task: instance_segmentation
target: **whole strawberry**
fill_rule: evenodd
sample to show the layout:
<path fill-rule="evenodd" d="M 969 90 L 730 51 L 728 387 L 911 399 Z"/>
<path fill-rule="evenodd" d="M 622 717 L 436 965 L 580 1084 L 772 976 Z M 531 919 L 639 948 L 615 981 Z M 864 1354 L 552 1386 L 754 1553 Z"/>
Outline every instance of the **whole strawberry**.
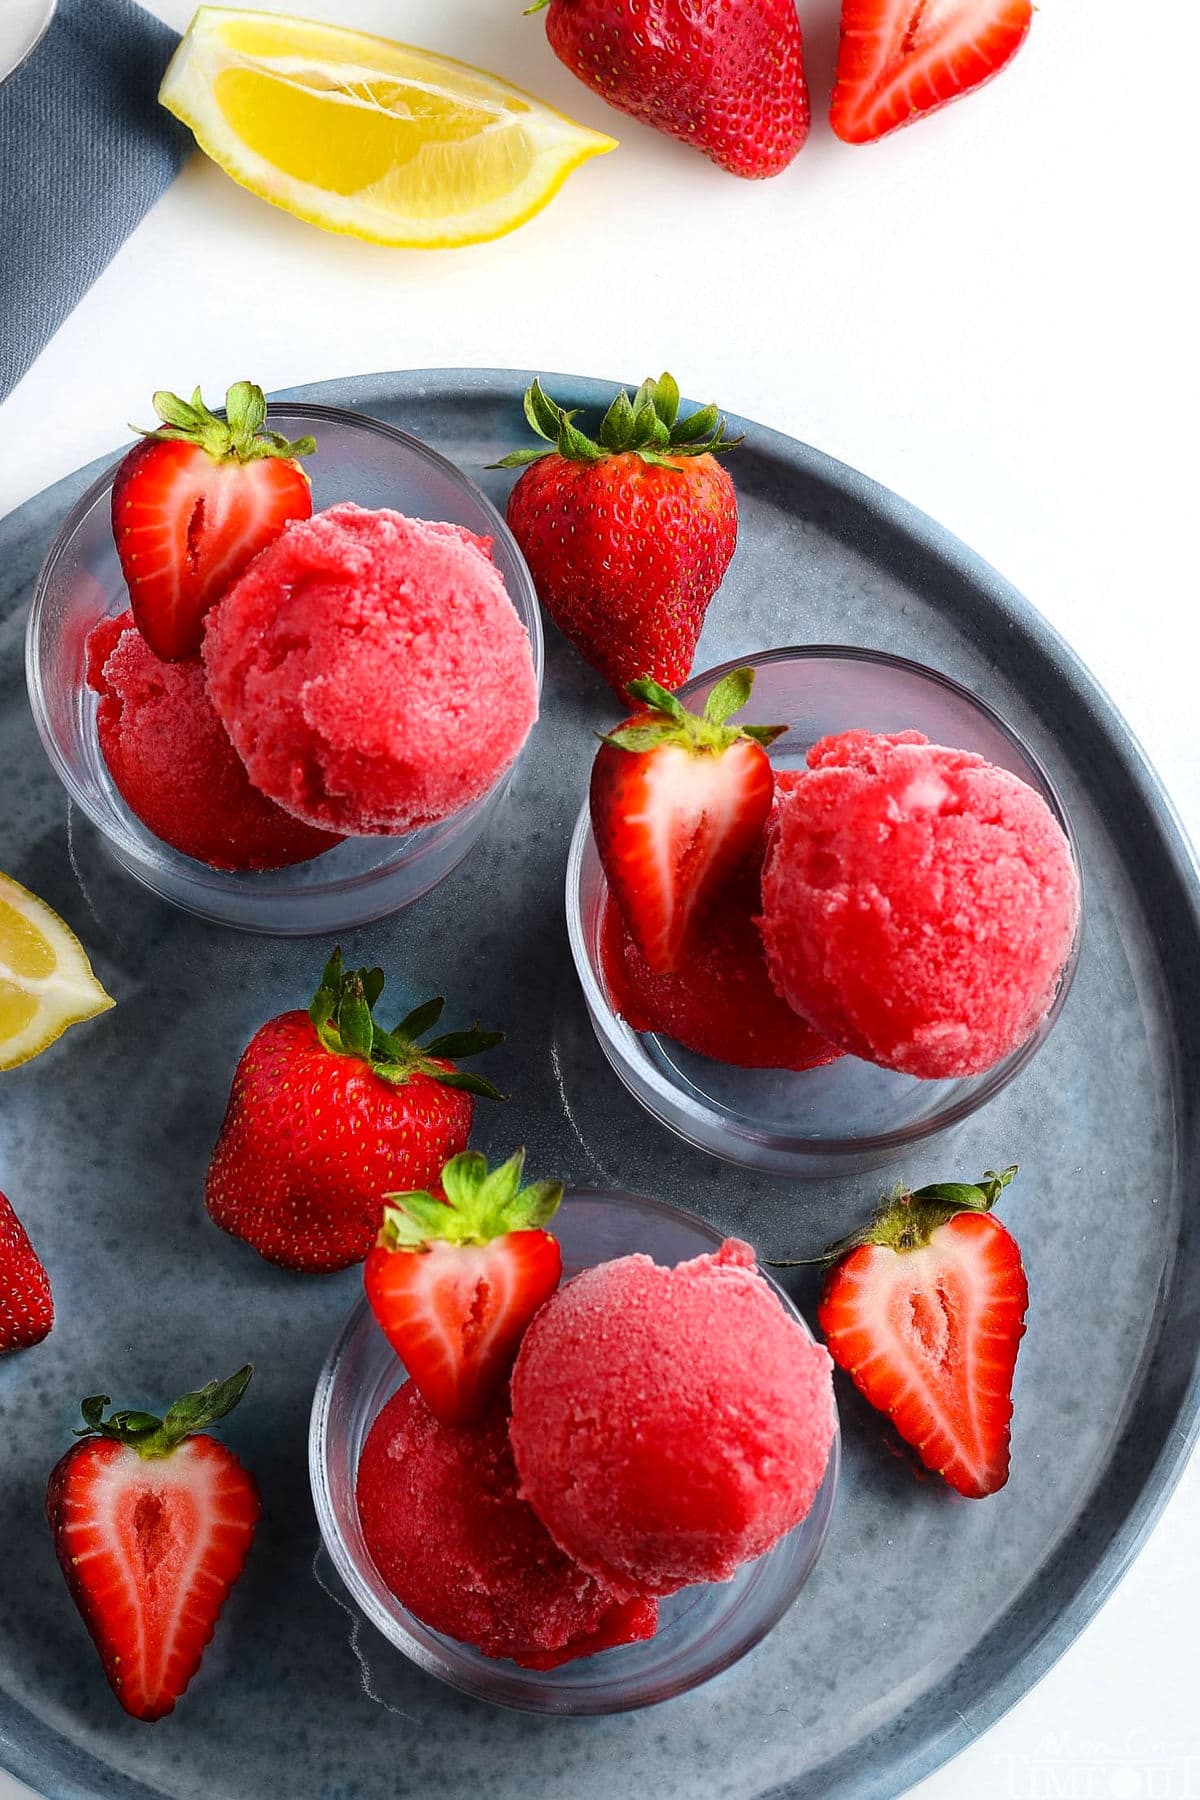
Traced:
<path fill-rule="evenodd" d="M 437 1022 L 445 1002 L 439 997 L 415 1009 L 390 1032 L 376 1024 L 372 1014 L 385 982 L 379 968 L 343 971 L 340 951 L 333 952 L 309 1011 L 289 1011 L 265 1023 L 253 1037 L 238 1064 L 223 1125 L 208 1169 L 205 1199 L 215 1223 L 249 1244 L 269 1261 L 309 1273 L 340 1269 L 365 1258 L 381 1225 L 385 1194 L 398 1189 L 423 1189 L 436 1182 L 447 1159 L 466 1148 L 476 1096 L 500 1097 L 490 1082 L 456 1068 L 456 1061 L 497 1045 L 504 1034 L 472 1029 L 418 1042 Z"/>
<path fill-rule="evenodd" d="M 260 1512 L 257 1485 L 232 1452 L 204 1430 L 236 1407 L 253 1373 L 249 1364 L 223 1382 L 213 1382 L 176 1400 L 163 1417 L 126 1408 L 104 1418 L 108 1395 L 83 1400 L 84 1429 L 50 1474 L 45 1508 L 62 1573 L 100 1656 L 107 1679 L 125 1712 L 146 1722 L 169 1714 L 199 1667 L 228 1592 L 241 1573 Z"/>
<path fill-rule="evenodd" d="M 581 655 L 611 683 L 623 703 L 628 682 L 647 675 L 669 690 L 688 676 L 706 611 L 729 565 L 737 540 L 737 500 L 732 480 L 715 458 L 742 440 L 727 438 L 725 421 L 712 404 L 681 419 L 679 389 L 670 375 L 643 382 L 633 399 L 622 389 L 612 401 L 594 441 L 577 428 L 572 415 L 550 400 L 536 379 L 525 397 L 525 417 L 549 448 L 514 451 L 498 467 L 527 467 L 510 493 L 506 517 L 528 563 L 542 604 Z"/>
<path fill-rule="evenodd" d="M 794 0 L 537 0 L 530 12 L 547 6 L 546 38 L 562 63 L 612 106 L 695 147 L 732 174 L 756 179 L 776 174 L 790 163 L 807 139 L 810 117 L 801 36 Z"/>
<path fill-rule="evenodd" d="M 135 622 L 154 655 L 168 661 L 195 656 L 201 648 L 204 615 L 264 547 L 276 539 L 290 520 L 308 518 L 312 511 L 311 484 L 298 459 L 316 451 L 311 436 L 292 442 L 266 427 L 267 403 L 260 387 L 240 381 L 227 390 L 225 419 L 213 414 L 196 389 L 190 403 L 167 391 L 156 392 L 152 401 L 162 423 L 127 454 L 117 470 L 112 489 L 112 528 Z"/>
<path fill-rule="evenodd" d="M 49 1277 L 8 1199 L 0 1192 L 0 1353 L 27 1348 L 41 1342 L 51 1330 L 55 1318 Z"/>

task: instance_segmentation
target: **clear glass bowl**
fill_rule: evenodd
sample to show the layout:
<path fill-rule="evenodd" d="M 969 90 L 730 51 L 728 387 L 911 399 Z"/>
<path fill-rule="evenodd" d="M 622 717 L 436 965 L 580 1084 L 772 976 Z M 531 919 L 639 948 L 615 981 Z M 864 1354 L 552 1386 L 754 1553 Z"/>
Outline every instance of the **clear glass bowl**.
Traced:
<path fill-rule="evenodd" d="M 957 1080 L 926 1080 L 896 1073 L 848 1056 L 807 1073 L 739 1068 L 694 1054 L 663 1035 L 635 1032 L 615 1011 L 601 968 L 601 924 L 608 890 L 584 802 L 575 828 L 566 873 L 566 912 L 572 953 L 595 1034 L 607 1059 L 630 1092 L 653 1116 L 682 1139 L 727 1161 L 789 1177 L 827 1176 L 880 1166 L 911 1146 L 966 1120 L 1025 1068 L 1049 1036 L 1065 1002 L 1078 956 L 1082 922 L 1048 1014 L 1027 1042 L 983 1075 Z M 935 670 L 880 652 L 837 645 L 781 649 L 729 662 L 694 678 L 680 691 L 694 711 L 727 671 L 746 664 L 757 670 L 753 697 L 741 717 L 750 723 L 789 723 L 791 729 L 771 746 L 772 760 L 785 767 L 802 766 L 808 748 L 823 736 L 858 727 L 881 733 L 917 728 L 933 742 L 976 752 L 1020 777 L 1046 800 L 1068 837 L 1078 867 L 1078 848 L 1068 816 L 1044 768 L 1014 730 L 977 696 Z"/>
<path fill-rule="evenodd" d="M 683 1693 L 735 1663 L 766 1635 L 795 1600 L 821 1553 L 832 1515 L 839 1468 L 839 1438 L 836 1432 L 823 1482 L 808 1516 L 768 1553 L 742 1568 L 731 1582 L 691 1587 L 660 1602 L 660 1627 L 653 1640 L 617 1648 L 546 1671 L 527 1671 L 430 1629 L 404 1608 L 379 1577 L 365 1545 L 355 1502 L 356 1470 L 367 1431 L 382 1407 L 405 1378 L 405 1370 L 378 1328 L 365 1300 L 354 1310 L 331 1351 L 316 1386 L 309 1439 L 310 1478 L 321 1535 L 342 1580 L 362 1612 L 388 1640 L 425 1671 L 478 1698 L 526 1711 L 566 1714 L 604 1714 L 644 1707 Z M 662 1203 L 620 1194 L 579 1191 L 568 1194 L 554 1224 L 564 1258 L 564 1279 L 594 1264 L 640 1250 L 667 1266 L 717 1249 L 723 1235 L 708 1224 Z M 786 1293 L 772 1282 L 789 1312 L 808 1330 Z"/>
<path fill-rule="evenodd" d="M 113 467 L 77 501 L 51 548 L 37 579 L 26 639 L 27 682 L 35 721 L 48 755 L 70 798 L 95 826 L 113 857 L 145 886 L 188 912 L 228 925 L 280 935 L 327 934 L 383 918 L 416 900 L 448 875 L 475 843 L 506 789 L 511 770 L 487 794 L 449 819 L 403 837 L 354 837 L 309 862 L 263 873 L 216 871 L 169 848 L 131 814 L 107 774 L 94 728 L 97 698 L 84 681 L 86 639 L 99 618 L 124 611 L 128 599 L 111 533 L 110 510 Z M 293 439 L 311 432 L 319 447 L 305 465 L 312 479 L 314 510 L 349 499 L 369 508 L 389 507 L 410 515 L 454 522 L 493 540 L 495 560 L 531 641 L 539 692 L 542 678 L 542 630 L 534 587 L 520 552 L 497 509 L 455 466 L 420 441 L 380 421 L 330 406 L 281 404 L 270 407 L 269 423 Z"/>

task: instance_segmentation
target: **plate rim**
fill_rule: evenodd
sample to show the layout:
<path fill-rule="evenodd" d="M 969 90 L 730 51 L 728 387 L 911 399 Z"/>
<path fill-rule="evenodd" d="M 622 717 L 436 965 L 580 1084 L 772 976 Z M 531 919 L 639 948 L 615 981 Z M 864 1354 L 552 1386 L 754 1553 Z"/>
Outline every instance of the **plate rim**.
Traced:
<path fill-rule="evenodd" d="M 944 1718 L 923 1704 L 920 1722 L 906 1709 L 890 1721 L 880 1755 L 878 1727 L 810 1772 L 759 1791 L 756 1800 L 895 1800 L 985 1733 L 1048 1672 L 1110 1597 L 1151 1534 L 1200 1439 L 1200 1332 L 1192 1367 L 1172 1421 L 1164 1422 L 1163 1441 L 1114 1531 L 1078 1580 L 1069 1598 L 970 1704 L 973 1721 L 954 1705 L 943 1704 Z M 929 515 L 868 475 L 789 434 L 730 413 L 732 427 L 750 426 L 754 454 L 792 468 L 853 507 L 879 529 L 982 593 L 994 611 L 1020 634 L 1089 715 L 1150 814 L 1187 911 L 1191 933 L 1200 943 L 1200 860 L 1169 794 L 1137 737 L 1108 693 L 1054 626 L 992 565 Z M 466 366 L 365 372 L 291 386 L 272 392 L 274 401 L 353 405 L 360 410 L 435 393 L 442 401 L 511 396 L 516 404 L 537 371 Z M 93 1768 L 105 1785 L 87 1788 L 70 1777 L 49 1791 L 53 1800 L 169 1800 L 164 1792 L 72 1745 L 78 1768 L 90 1779 Z M 34 1734 L 61 1736 L 12 1696 L 4 1696 L 9 1716 L 0 1722 L 0 1768 L 37 1789 L 38 1758 L 16 1742 L 12 1717 L 28 1720 Z M 61 495 L 66 505 L 123 447 L 63 476 L 0 519 L 0 528 Z M 618 382 L 562 372 L 540 375 L 587 405 L 606 404 Z M 997 1634 L 1006 1635 L 1006 1621 L 1030 1594 L 1036 1574 L 941 1683 L 943 1692 Z M 1046 1566 L 1061 1557 L 1074 1529 L 1095 1502 L 1094 1487 L 1072 1525 L 1054 1545 Z M 1156 1353 L 1157 1333 L 1143 1348 L 1143 1378 Z M 1176 1144 L 1186 1126 L 1200 1124 L 1190 1116 L 1175 1124 Z M 1131 1429 L 1126 1417 L 1117 1445 Z"/>

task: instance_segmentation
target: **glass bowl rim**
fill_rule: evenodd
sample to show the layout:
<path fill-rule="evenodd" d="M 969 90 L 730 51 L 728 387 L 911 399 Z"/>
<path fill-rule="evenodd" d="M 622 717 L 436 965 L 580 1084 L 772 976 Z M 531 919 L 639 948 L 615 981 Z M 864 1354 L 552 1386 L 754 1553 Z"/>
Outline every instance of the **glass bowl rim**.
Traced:
<path fill-rule="evenodd" d="M 940 670 L 907 657 L 873 648 L 838 643 L 780 647 L 735 657 L 693 675 L 676 691 L 683 700 L 742 666 L 756 669 L 778 662 L 828 660 L 874 664 L 926 679 L 968 704 L 1006 738 L 1037 777 L 1044 797 L 1067 839 L 1080 890 L 1079 913 L 1074 937 L 1045 1021 L 1013 1052 L 977 1079 L 981 1085 L 918 1123 L 854 1137 L 816 1137 L 733 1125 L 728 1117 L 670 1082 L 644 1052 L 637 1069 L 638 1078 L 656 1096 L 652 1107 L 627 1074 L 628 1053 L 618 1033 L 630 1030 L 613 1010 L 588 951 L 579 901 L 584 858 L 592 839 L 589 798 L 585 796 L 572 835 L 565 878 L 565 908 L 571 953 L 593 1027 L 605 1057 L 639 1105 L 691 1146 L 740 1166 L 748 1166 L 732 1146 L 739 1143 L 764 1147 L 779 1156 L 845 1158 L 849 1162 L 910 1148 L 964 1122 L 1011 1083 L 1032 1061 L 1059 1017 L 1073 983 L 1084 935 L 1084 882 L 1078 837 L 1058 789 L 1040 758 L 1019 733 L 988 701 Z M 757 1172 L 795 1177 L 804 1171 L 754 1163 Z M 729 1140 L 730 1149 L 716 1147 L 719 1140 Z"/>
<path fill-rule="evenodd" d="M 122 819 L 95 804 L 80 786 L 73 768 L 62 756 L 50 724 L 37 653 L 52 577 L 85 519 L 110 488 L 128 447 L 117 453 L 70 507 L 44 556 L 35 577 L 24 641 L 26 684 L 35 725 L 49 761 L 73 804 L 77 805 L 97 830 L 140 866 L 147 860 L 145 847 Z M 467 493 L 482 510 L 495 536 L 507 541 L 521 582 L 525 615 L 520 615 L 529 634 L 539 703 L 544 685 L 544 633 L 536 590 L 522 553 L 498 507 L 456 463 L 421 439 L 387 422 L 350 408 L 294 401 L 273 402 L 268 396 L 268 423 L 274 419 L 324 420 L 388 440 L 419 460 L 433 465 Z M 424 831 L 421 848 L 432 848 L 469 824 L 494 798 L 497 787 L 506 782 L 511 768 L 487 792 L 461 810 Z M 212 870 L 190 858 L 188 876 L 197 892 L 225 893 L 236 872 Z M 372 887 L 393 870 L 387 863 L 357 874 L 340 876 L 335 886 L 340 895 Z"/>
<path fill-rule="evenodd" d="M 829 1497 L 823 1520 L 799 1585 L 782 1610 L 766 1615 L 688 1684 L 643 1698 L 597 1697 L 597 1705 L 578 1695 L 570 1705 L 555 1705 L 552 1687 L 538 1694 L 536 1671 L 522 1671 L 528 1690 L 522 1697 L 493 1695 L 444 1665 L 407 1628 L 408 1610 L 397 1600 L 405 1619 L 384 1607 L 362 1579 L 342 1533 L 325 1474 L 324 1450 L 331 1402 L 339 1368 L 349 1343 L 367 1322 L 371 1311 L 365 1294 L 358 1297 L 338 1329 L 317 1376 L 309 1417 L 307 1462 L 309 1483 L 322 1544 L 354 1605 L 381 1635 L 420 1669 L 458 1691 L 505 1710 L 557 1717 L 600 1717 L 646 1709 L 698 1689 L 745 1658 L 785 1616 L 806 1586 L 826 1547 L 836 1509 L 842 1470 L 842 1429 L 835 1384 L 833 1392 L 834 1426 L 826 1467 L 812 1507 L 828 1483 Z M 723 1230 L 699 1215 L 656 1198 L 613 1188 L 567 1187 L 563 1201 L 629 1202 L 669 1219 L 685 1221 L 716 1249 L 737 1232 Z M 824 1347 L 800 1309 L 769 1266 L 756 1259 L 756 1269 L 812 1344 Z"/>

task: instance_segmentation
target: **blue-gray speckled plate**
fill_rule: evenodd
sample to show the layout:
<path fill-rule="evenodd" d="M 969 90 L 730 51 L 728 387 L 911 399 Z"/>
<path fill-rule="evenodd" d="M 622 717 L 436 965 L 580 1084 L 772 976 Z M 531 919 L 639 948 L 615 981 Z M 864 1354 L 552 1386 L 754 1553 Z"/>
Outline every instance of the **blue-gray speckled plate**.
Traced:
<path fill-rule="evenodd" d="M 742 1664 L 699 1692 L 640 1715 L 571 1721 L 496 1711 L 438 1686 L 354 1620 L 319 1555 L 305 1467 L 308 1402 L 325 1350 L 359 1290 L 357 1272 L 307 1281 L 270 1268 L 206 1221 L 200 1185 L 239 1049 L 265 1015 L 304 1001 L 321 961 L 321 945 L 247 938 L 169 911 L 109 864 L 47 767 L 23 697 L 20 635 L 35 567 L 69 505 L 97 470 L 81 471 L 0 523 L 0 862 L 76 925 L 119 1007 L 0 1082 L 0 1183 L 21 1210 L 54 1275 L 60 1323 L 44 1347 L 0 1364 L 0 1761 L 46 1795 L 235 1800 L 279 1791 L 292 1800 L 457 1800 L 478 1790 L 497 1800 L 757 1800 L 785 1796 L 889 1800 L 988 1726 L 1064 1650 L 1139 1548 L 1196 1435 L 1200 1292 L 1194 1197 L 1200 1177 L 1200 909 L 1196 868 L 1166 799 L 1114 708 L 1044 623 L 988 566 L 903 502 L 816 452 L 751 424 L 737 462 L 743 541 L 701 641 L 698 667 L 781 642 L 873 644 L 932 664 L 986 693 L 1045 760 L 1081 836 L 1089 912 L 1083 962 L 1058 1029 L 1029 1071 L 954 1138 L 927 1147 L 902 1173 L 913 1182 L 1022 1163 L 1004 1211 L 1024 1250 L 1033 1300 L 1016 1378 L 1012 1481 L 988 1503 L 962 1502 L 892 1453 L 877 1417 L 842 1387 L 845 1460 L 839 1509 L 823 1561 L 785 1622 Z M 531 1166 L 574 1183 L 659 1194 L 752 1239 L 765 1256 L 811 1253 L 858 1221 L 882 1183 L 877 1176 L 799 1187 L 721 1167 L 657 1130 L 620 1087 L 591 1038 L 569 959 L 560 903 L 564 859 L 599 720 L 614 718 L 604 687 L 551 632 L 544 717 L 490 834 L 446 884 L 401 916 L 351 937 L 347 953 L 386 965 L 397 1010 L 434 990 L 451 995 L 448 1018 L 502 1021 L 509 1039 L 488 1065 L 513 1102 L 478 1114 L 485 1149 L 528 1143 Z M 260 1478 L 266 1511 L 257 1546 L 192 1690 L 173 1717 L 147 1728 L 120 1713 L 59 1577 L 40 1509 L 46 1473 L 67 1443 L 78 1396 L 103 1389 L 132 1404 L 160 1401 L 249 1357 L 259 1373 L 227 1436 Z M 461 371 L 374 376 L 305 388 L 304 397 L 378 413 L 429 440 L 502 496 L 508 478 L 480 468 L 522 437 L 522 373 Z M 599 385 L 564 378 L 555 393 L 594 406 Z"/>

